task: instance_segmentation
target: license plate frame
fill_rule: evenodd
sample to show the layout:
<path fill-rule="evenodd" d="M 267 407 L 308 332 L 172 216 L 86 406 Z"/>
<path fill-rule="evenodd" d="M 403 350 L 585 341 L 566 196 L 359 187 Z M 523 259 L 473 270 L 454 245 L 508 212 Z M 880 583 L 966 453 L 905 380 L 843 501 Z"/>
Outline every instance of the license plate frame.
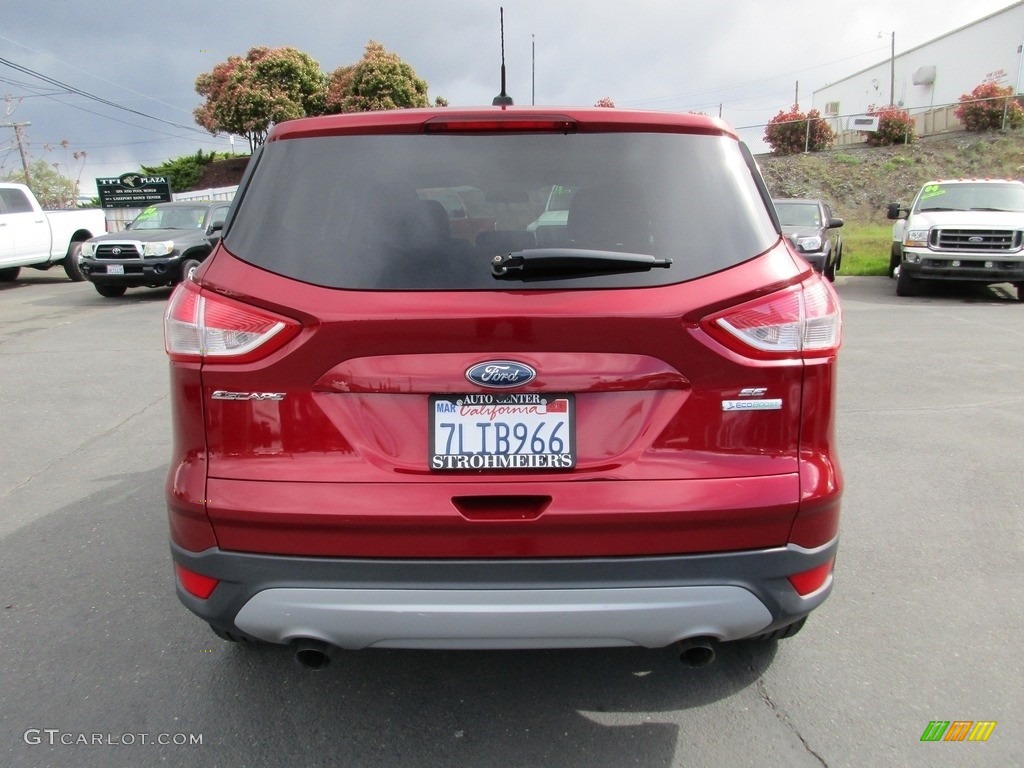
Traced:
<path fill-rule="evenodd" d="M 427 466 L 431 471 L 455 472 L 566 471 L 576 466 L 576 413 L 574 395 L 567 393 L 522 393 L 496 392 L 489 393 L 430 394 L 428 412 L 428 449 Z"/>
<path fill-rule="evenodd" d="M 118 264 L 107 264 L 106 267 L 106 274 L 113 275 L 124 275 L 124 265 Z"/>

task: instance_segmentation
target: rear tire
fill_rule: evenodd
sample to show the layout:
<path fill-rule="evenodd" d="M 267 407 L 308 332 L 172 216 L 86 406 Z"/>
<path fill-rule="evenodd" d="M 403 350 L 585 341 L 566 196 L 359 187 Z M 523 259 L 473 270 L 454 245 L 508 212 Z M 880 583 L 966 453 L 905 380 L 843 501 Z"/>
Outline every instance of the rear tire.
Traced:
<path fill-rule="evenodd" d="M 107 298 L 117 298 L 123 296 L 127 290 L 126 286 L 101 284 L 95 284 L 95 288 L 100 295 Z"/>
<path fill-rule="evenodd" d="M 749 638 L 743 642 L 756 642 L 761 643 L 772 642 L 792 637 L 798 633 L 804 626 L 808 617 L 806 616 L 793 623 L 767 633 Z"/>
<path fill-rule="evenodd" d="M 193 269 L 197 269 L 201 264 L 199 260 L 192 258 L 188 258 L 182 262 L 180 268 L 181 280 L 182 282 L 189 279 L 189 274 Z"/>
<path fill-rule="evenodd" d="M 211 623 L 209 626 L 216 636 L 227 642 L 253 646 L 262 645 L 262 641 L 251 639 L 243 635 L 234 633 L 228 630 L 216 626 Z"/>
<path fill-rule="evenodd" d="M 73 282 L 81 282 L 87 279 L 82 271 L 79 260 L 82 244 L 81 242 L 73 242 L 70 246 L 67 254 L 63 262 L 63 268 L 68 278 Z"/>
<path fill-rule="evenodd" d="M 897 279 L 896 292 L 897 296 L 906 297 L 915 296 L 918 291 L 918 282 L 915 278 L 911 278 L 902 268 Z"/>
<path fill-rule="evenodd" d="M 20 267 L 13 267 L 11 268 L 0 269 L 0 282 L 11 282 L 15 281 L 20 273 Z"/>
<path fill-rule="evenodd" d="M 1018 302 L 1024 303 L 1024 281 L 1016 284 Z"/>
<path fill-rule="evenodd" d="M 829 281 L 834 283 L 836 278 L 837 262 L 838 261 L 834 261 L 824 269 L 824 275 Z"/>

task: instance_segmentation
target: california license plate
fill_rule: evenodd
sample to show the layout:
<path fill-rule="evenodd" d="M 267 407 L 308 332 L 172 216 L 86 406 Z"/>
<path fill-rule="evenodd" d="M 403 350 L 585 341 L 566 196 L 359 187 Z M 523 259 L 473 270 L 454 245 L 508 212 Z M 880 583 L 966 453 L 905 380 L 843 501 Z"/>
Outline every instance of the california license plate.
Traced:
<path fill-rule="evenodd" d="M 106 267 L 106 274 L 117 275 L 124 275 L 124 266 L 119 264 L 108 264 Z"/>
<path fill-rule="evenodd" d="M 531 393 L 478 393 L 455 395 L 432 395 L 429 399 L 430 444 L 429 467 L 433 470 L 469 471 L 571 469 L 576 461 L 574 398 L 571 394 Z"/>

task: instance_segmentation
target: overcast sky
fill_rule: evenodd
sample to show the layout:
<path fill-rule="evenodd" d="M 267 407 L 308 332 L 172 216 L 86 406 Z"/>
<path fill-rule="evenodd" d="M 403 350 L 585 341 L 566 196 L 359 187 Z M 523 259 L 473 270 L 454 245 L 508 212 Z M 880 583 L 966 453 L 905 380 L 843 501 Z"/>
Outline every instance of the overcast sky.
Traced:
<path fill-rule="evenodd" d="M 0 58 L 142 114 L 133 114 L 62 89 L 0 62 L 0 95 L 11 94 L 13 111 L 0 122 L 31 122 L 25 129 L 31 159 L 44 158 L 77 175 L 80 167 L 57 144 L 88 153 L 81 174 L 83 192 L 94 192 L 94 177 L 116 175 L 198 150 L 230 150 L 228 136 L 212 136 L 194 124 L 191 111 L 200 103 L 193 86 L 196 76 L 232 55 L 244 55 L 251 46 L 292 46 L 313 56 L 325 72 L 357 61 L 371 38 L 400 55 L 430 85 L 430 97 L 443 96 L 454 106 L 489 104 L 499 89 L 499 6 L 504 5 L 508 91 L 518 105 L 531 104 L 531 86 L 538 105 L 591 105 L 607 95 L 620 107 L 720 113 L 753 145 L 758 143 L 766 121 L 793 102 L 798 81 L 801 108 L 810 109 L 812 91 L 889 58 L 889 33 L 895 31 L 897 54 L 1009 6 L 1008 0 L 830 0 L 725 0 L 634 0 L 614 3 L 591 0 L 290 0 L 162 0 L 28 0 L 16 4 L 11 0 L 0 25 Z M 12 129 L 0 127 L 0 175 L 21 167 Z M 235 148 L 248 151 L 243 139 Z"/>

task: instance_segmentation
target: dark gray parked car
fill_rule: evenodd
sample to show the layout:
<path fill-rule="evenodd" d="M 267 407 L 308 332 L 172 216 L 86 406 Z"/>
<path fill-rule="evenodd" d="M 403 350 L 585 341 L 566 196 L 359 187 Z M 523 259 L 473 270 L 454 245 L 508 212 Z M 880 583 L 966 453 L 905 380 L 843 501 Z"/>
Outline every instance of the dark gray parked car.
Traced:
<path fill-rule="evenodd" d="M 83 274 L 102 296 L 112 298 L 122 296 L 129 287 L 154 287 L 174 285 L 182 280 L 208 256 L 225 220 L 230 203 L 226 201 L 163 202 L 145 208 L 124 231 L 104 235 L 90 239 L 83 244 L 79 263 Z"/>
<path fill-rule="evenodd" d="M 833 282 L 840 266 L 842 257 L 842 239 L 837 230 L 843 226 L 843 219 L 834 217 L 828 205 L 820 199 L 773 199 L 785 235 L 794 246 L 797 253 L 811 264 L 814 269 Z"/>

